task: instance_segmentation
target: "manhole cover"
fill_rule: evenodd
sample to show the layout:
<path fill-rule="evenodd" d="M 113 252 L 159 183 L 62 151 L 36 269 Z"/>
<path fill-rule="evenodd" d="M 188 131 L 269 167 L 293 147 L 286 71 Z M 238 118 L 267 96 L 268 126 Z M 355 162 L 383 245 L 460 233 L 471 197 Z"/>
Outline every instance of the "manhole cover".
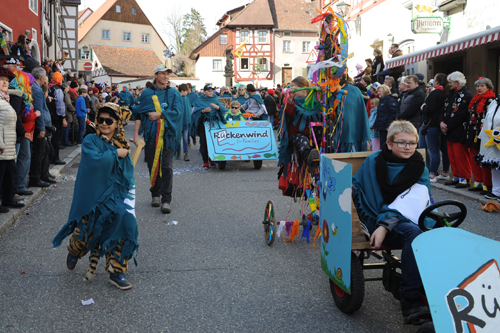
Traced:
<path fill-rule="evenodd" d="M 70 166 L 73 168 L 78 168 L 80 164 L 81 163 L 75 163 Z"/>

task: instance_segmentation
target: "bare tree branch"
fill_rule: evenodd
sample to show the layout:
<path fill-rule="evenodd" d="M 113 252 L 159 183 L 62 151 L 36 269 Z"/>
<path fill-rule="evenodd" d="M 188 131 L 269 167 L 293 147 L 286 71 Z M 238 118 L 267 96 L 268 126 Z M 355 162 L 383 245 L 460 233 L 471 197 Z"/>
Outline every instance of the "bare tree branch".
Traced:
<path fill-rule="evenodd" d="M 169 36 L 169 41 L 171 45 L 175 48 L 176 53 L 180 53 L 182 47 L 183 41 L 182 42 L 183 16 L 181 10 L 179 6 L 173 6 L 169 12 L 164 18 L 164 24 L 160 28 L 161 31 Z"/>

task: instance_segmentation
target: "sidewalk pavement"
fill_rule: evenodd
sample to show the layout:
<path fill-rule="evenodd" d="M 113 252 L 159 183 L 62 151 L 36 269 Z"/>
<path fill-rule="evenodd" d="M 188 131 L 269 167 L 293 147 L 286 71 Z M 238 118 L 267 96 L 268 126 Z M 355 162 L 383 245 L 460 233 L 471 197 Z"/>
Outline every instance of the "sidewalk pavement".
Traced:
<path fill-rule="evenodd" d="M 27 188 L 34 193 L 30 196 L 24 196 L 21 202 L 25 204 L 25 207 L 18 209 L 9 208 L 9 212 L 4 214 L 0 214 L 0 235 L 2 234 L 11 227 L 18 217 L 22 215 L 25 210 L 42 194 L 48 189 L 46 188 Z M 63 169 L 71 165 L 71 162 L 81 153 L 81 148 L 75 145 L 75 146 L 66 147 L 65 149 L 60 150 L 59 154 L 61 159 L 67 163 L 64 165 L 51 165 L 50 173 L 57 177 L 61 173 Z M 54 184 L 53 186 L 58 184 Z"/>
<path fill-rule="evenodd" d="M 484 204 L 492 200 L 484 198 L 484 195 L 480 195 L 479 192 L 477 192 L 469 191 L 468 188 L 462 188 L 458 189 L 453 186 L 448 186 L 444 185 L 444 180 L 443 182 L 431 183 L 431 187 L 439 189 L 471 200 L 480 202 Z"/>

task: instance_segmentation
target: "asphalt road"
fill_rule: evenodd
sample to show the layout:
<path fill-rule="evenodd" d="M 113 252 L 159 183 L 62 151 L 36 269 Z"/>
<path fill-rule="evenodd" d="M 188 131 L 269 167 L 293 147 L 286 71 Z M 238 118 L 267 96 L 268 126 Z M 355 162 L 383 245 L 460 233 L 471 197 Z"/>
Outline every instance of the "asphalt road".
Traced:
<path fill-rule="evenodd" d="M 73 272 L 65 268 L 66 246 L 52 249 L 51 241 L 68 217 L 79 159 L 62 172 L 57 187 L 50 187 L 0 239 L 0 332 L 287 332 L 416 332 L 416 327 L 403 325 L 399 304 L 378 282 L 367 282 L 365 300 L 361 309 L 353 315 L 345 315 L 336 308 L 330 292 L 328 278 L 320 268 L 320 247 L 301 241 L 291 244 L 277 241 L 271 248 L 265 244 L 262 225 L 265 203 L 270 199 L 275 202 L 277 219 L 284 220 L 290 206 L 290 199 L 282 196 L 278 189 L 276 161 L 264 162 L 262 170 L 255 170 L 250 162 L 229 162 L 225 171 L 215 169 L 203 170 L 200 154 L 197 145 L 190 150 L 191 162 L 175 161 L 172 215 L 162 215 L 159 208 L 152 208 L 146 164 L 140 158 L 135 175 L 137 190 L 136 213 L 138 218 L 140 247 L 137 267 L 132 264 L 125 277 L 134 285 L 130 291 L 121 291 L 109 283 L 102 258 L 94 278 L 90 283 L 82 281 L 88 266 L 88 258 L 83 258 Z M 497 213 L 486 214 L 480 210 L 479 204 L 439 190 L 432 190 L 436 200 L 454 198 L 463 201 L 470 212 L 462 228 L 499 241 Z M 293 202 L 289 220 L 299 217 L 299 205 Z M 96 302 L 84 307 L 80 302 L 91 298 Z"/>

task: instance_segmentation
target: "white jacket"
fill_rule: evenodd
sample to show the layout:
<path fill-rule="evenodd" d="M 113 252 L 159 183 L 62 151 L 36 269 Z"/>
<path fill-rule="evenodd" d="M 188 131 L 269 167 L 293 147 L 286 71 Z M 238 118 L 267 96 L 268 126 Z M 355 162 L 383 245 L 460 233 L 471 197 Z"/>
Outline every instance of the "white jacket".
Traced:
<path fill-rule="evenodd" d="M 17 115 L 15 111 L 9 103 L 5 99 L 1 94 L 0 97 L 0 148 L 5 148 L 4 152 L 0 156 L 0 160 L 14 160 L 16 157 L 16 151 L 15 147 L 16 143 L 16 127 Z"/>

